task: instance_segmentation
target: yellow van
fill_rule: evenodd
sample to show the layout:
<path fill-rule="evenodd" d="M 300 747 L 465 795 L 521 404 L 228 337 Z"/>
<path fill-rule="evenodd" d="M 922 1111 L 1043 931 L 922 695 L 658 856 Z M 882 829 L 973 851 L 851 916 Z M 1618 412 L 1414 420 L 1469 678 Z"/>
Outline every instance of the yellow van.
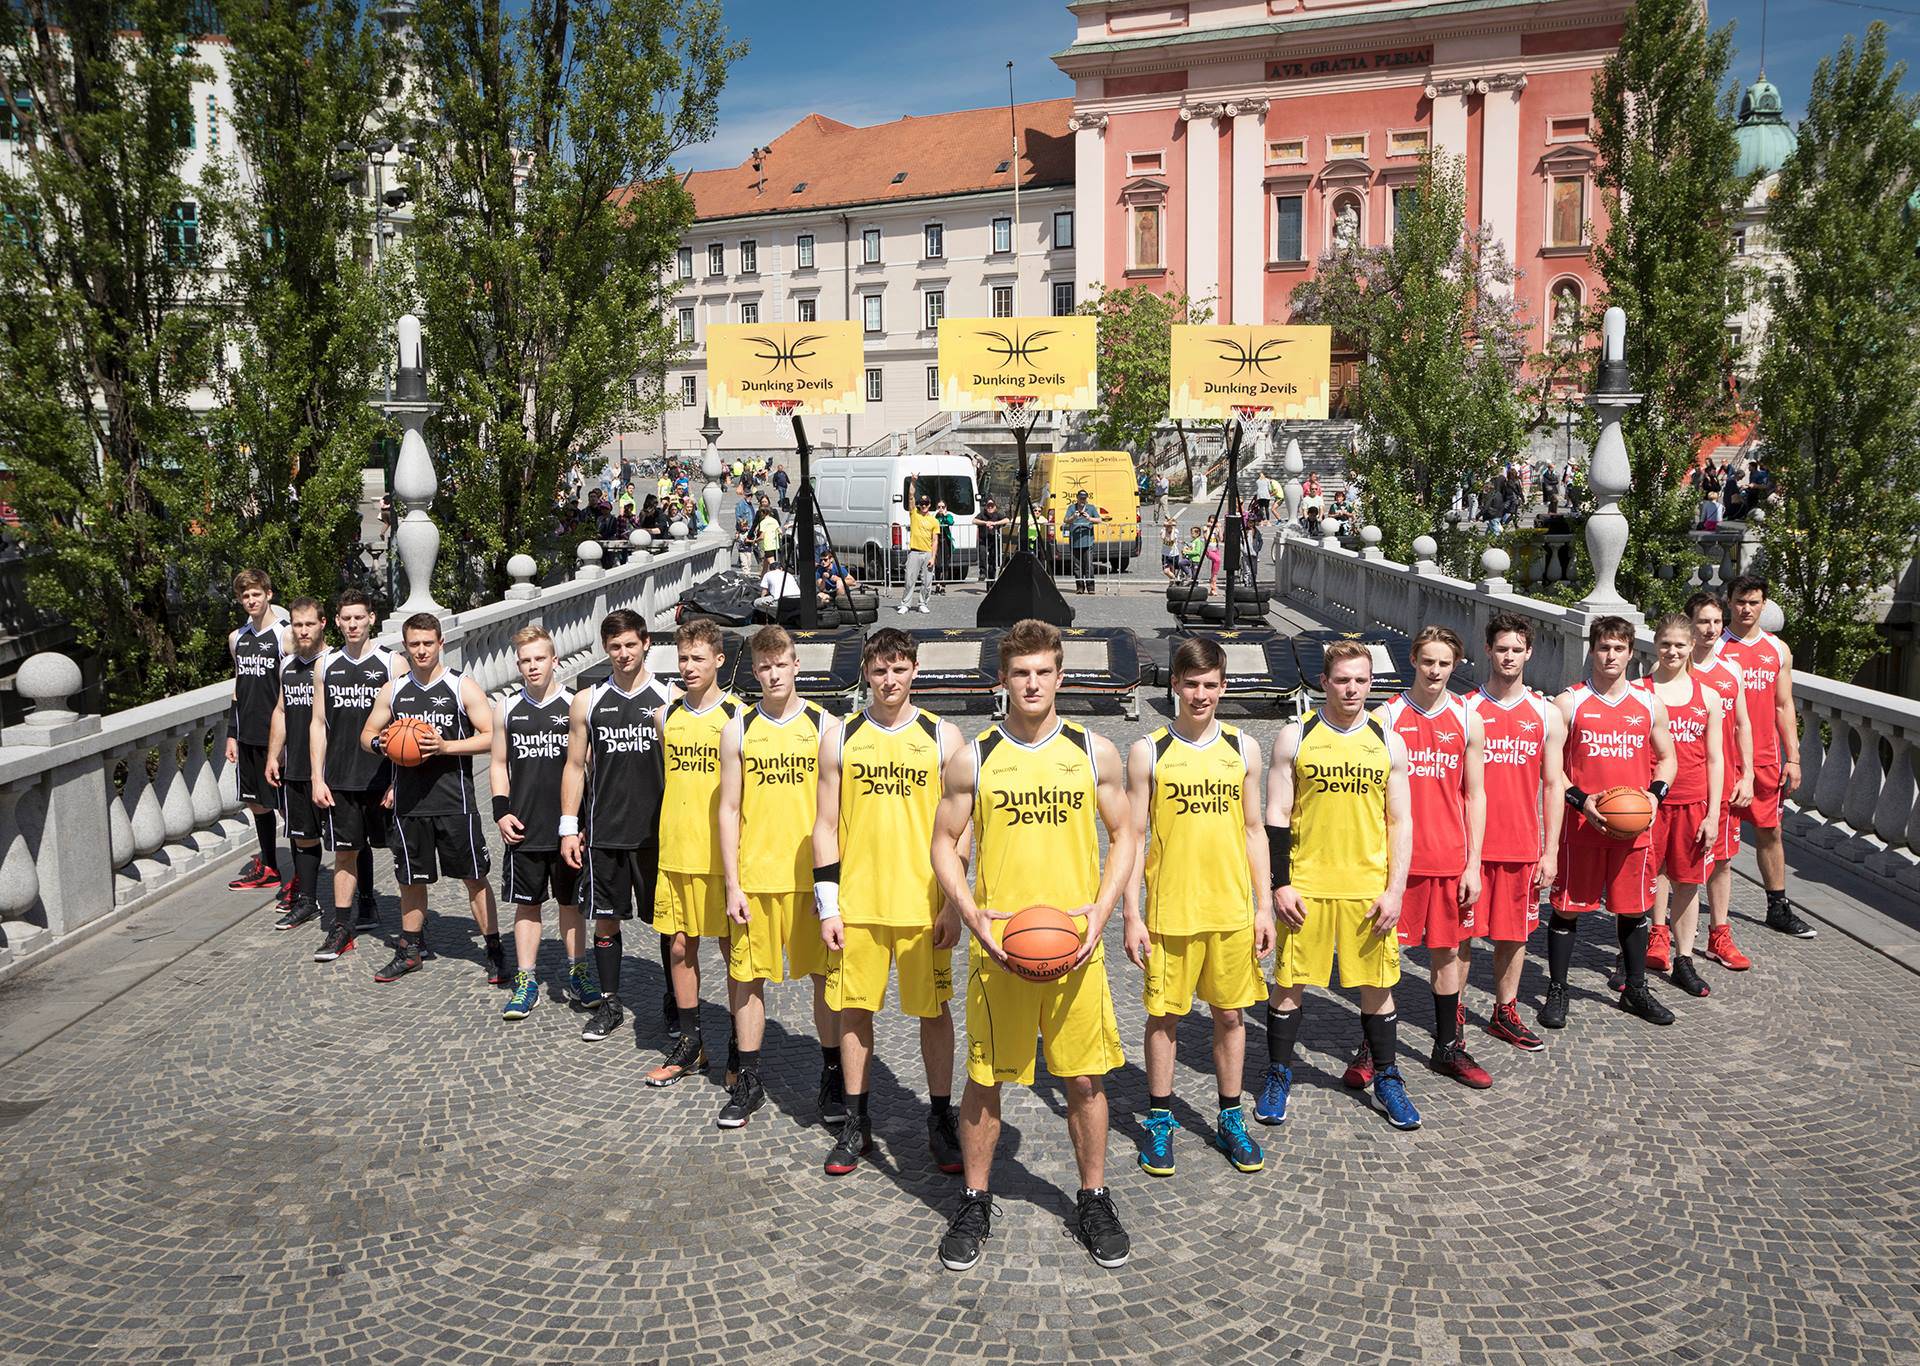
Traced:
<path fill-rule="evenodd" d="M 1036 479 L 1036 503 L 1058 554 L 1065 554 L 1068 539 L 1062 529 L 1065 515 L 1079 490 L 1084 489 L 1101 514 L 1095 529 L 1095 553 L 1097 561 L 1125 571 L 1132 557 L 1141 553 L 1141 527 L 1136 477 L 1131 456 L 1119 451 L 1058 451 L 1040 455 Z"/>

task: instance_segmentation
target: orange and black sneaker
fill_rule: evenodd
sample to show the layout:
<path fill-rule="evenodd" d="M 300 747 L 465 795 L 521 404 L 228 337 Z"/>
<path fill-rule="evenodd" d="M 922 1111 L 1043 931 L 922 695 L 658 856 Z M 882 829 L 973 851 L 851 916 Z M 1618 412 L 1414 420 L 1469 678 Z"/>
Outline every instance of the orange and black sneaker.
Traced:
<path fill-rule="evenodd" d="M 282 886 L 278 871 L 265 865 L 259 857 L 255 856 L 246 864 L 238 875 L 229 882 L 228 887 L 235 890 L 272 889 Z"/>
<path fill-rule="evenodd" d="M 1746 971 L 1752 967 L 1751 960 L 1735 945 L 1729 924 L 1717 924 L 1710 928 L 1705 956 L 1717 962 L 1729 971 Z"/>
<path fill-rule="evenodd" d="M 1538 1051 L 1545 1047 L 1543 1041 L 1520 1020 L 1516 1002 L 1496 1003 L 1492 1018 L 1486 1027 L 1487 1032 L 1494 1037 L 1526 1051 Z"/>
<path fill-rule="evenodd" d="M 1364 1089 L 1373 1083 L 1375 1071 L 1374 1064 L 1369 1045 L 1363 1040 L 1353 1058 L 1344 1072 L 1342 1079 L 1344 1085 L 1353 1089 Z"/>

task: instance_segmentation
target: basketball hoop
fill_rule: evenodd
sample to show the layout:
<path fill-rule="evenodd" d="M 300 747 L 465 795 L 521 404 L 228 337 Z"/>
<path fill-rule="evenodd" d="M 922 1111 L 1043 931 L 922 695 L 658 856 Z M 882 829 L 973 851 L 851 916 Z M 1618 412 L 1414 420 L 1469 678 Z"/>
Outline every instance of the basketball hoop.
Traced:
<path fill-rule="evenodd" d="M 790 398 L 761 399 L 761 406 L 777 417 L 788 417 L 801 406 L 802 400 Z"/>
<path fill-rule="evenodd" d="M 1270 416 L 1273 411 L 1272 406 L 1262 405 L 1246 405 L 1235 404 L 1229 405 L 1238 420 L 1244 424 L 1254 421 L 1264 415 Z"/>
<path fill-rule="evenodd" d="M 995 395 L 996 412 L 1003 424 L 1010 426 L 1018 425 L 1016 418 L 1032 406 L 1035 400 L 1033 395 Z"/>

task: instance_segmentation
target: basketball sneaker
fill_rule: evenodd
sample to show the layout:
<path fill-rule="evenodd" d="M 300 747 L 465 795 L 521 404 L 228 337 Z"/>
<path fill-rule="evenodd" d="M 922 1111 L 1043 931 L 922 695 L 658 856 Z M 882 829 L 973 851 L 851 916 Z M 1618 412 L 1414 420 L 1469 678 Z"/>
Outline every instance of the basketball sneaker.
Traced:
<path fill-rule="evenodd" d="M 1799 917 L 1792 908 L 1791 902 L 1783 896 L 1776 900 L 1770 897 L 1766 920 L 1767 928 L 1799 939 L 1811 939 L 1817 937 L 1818 931 Z"/>
<path fill-rule="evenodd" d="M 311 957 L 313 962 L 331 962 L 355 948 L 353 932 L 342 925 L 335 925 L 326 935 Z"/>
<path fill-rule="evenodd" d="M 1751 960 L 1736 945 L 1732 936 L 1730 924 L 1718 924 L 1710 928 L 1705 956 L 1717 962 L 1724 968 L 1731 971 L 1746 971 L 1752 967 Z"/>
<path fill-rule="evenodd" d="M 1130 1239 L 1120 1222 L 1111 1195 L 1105 1187 L 1082 1190 L 1078 1193 L 1075 1226 L 1076 1236 L 1097 1264 L 1104 1268 L 1115 1269 L 1126 1265 L 1130 1256 Z"/>
<path fill-rule="evenodd" d="M 1258 1172 L 1264 1169 L 1264 1154 L 1260 1145 L 1251 1138 L 1245 1127 L 1244 1111 L 1240 1105 L 1220 1110 L 1218 1121 L 1218 1141 L 1221 1149 L 1235 1169 L 1244 1173 Z"/>
<path fill-rule="evenodd" d="M 1671 970 L 1670 979 L 1676 987 L 1692 997 L 1704 998 L 1710 995 L 1710 989 L 1694 967 L 1692 956 L 1688 955 L 1676 959 Z"/>
<path fill-rule="evenodd" d="M 1276 1126 L 1286 1121 L 1292 1079 L 1290 1068 L 1273 1063 L 1267 1068 L 1255 1110 L 1256 1119 L 1263 1124 Z"/>
<path fill-rule="evenodd" d="M 834 1144 L 824 1162 L 824 1173 L 833 1176 L 843 1176 L 857 1170 L 860 1158 L 873 1150 L 871 1127 L 869 1120 L 848 1118 L 840 1127 Z M 951 1269 L 964 1269 L 964 1267 L 955 1267 L 948 1263 Z"/>
<path fill-rule="evenodd" d="M 516 1021 L 526 1018 L 533 1010 L 538 1000 L 540 988 L 533 972 L 523 970 L 513 973 L 510 996 L 502 1011 L 503 1020 Z"/>
<path fill-rule="evenodd" d="M 829 1065 L 823 1068 L 817 1099 L 821 1121 L 830 1126 L 842 1123 L 847 1117 L 844 1089 L 844 1075 L 841 1068 Z"/>
<path fill-rule="evenodd" d="M 393 958 L 373 975 L 376 983 L 389 983 L 420 969 L 422 963 L 419 945 L 404 938 L 398 942 Z"/>
<path fill-rule="evenodd" d="M 272 927 L 277 931 L 285 931 L 295 929 L 320 917 L 321 909 L 317 901 L 312 898 L 296 896 L 285 908 Z"/>
<path fill-rule="evenodd" d="M 290 876 L 281 882 L 276 901 L 277 908 L 283 911 L 291 910 L 298 898 L 299 884 L 297 876 Z"/>
<path fill-rule="evenodd" d="M 738 1129 L 746 1126 L 752 1114 L 764 1105 L 767 1097 L 756 1069 L 749 1068 L 741 1071 L 730 1091 L 728 1100 L 716 1119 L 717 1126 L 723 1129 Z"/>
<path fill-rule="evenodd" d="M 255 855 L 228 884 L 230 889 L 241 890 L 276 888 L 281 884 L 278 872 L 265 866 L 261 859 Z"/>
<path fill-rule="evenodd" d="M 1618 999 L 1621 1008 L 1653 1024 L 1663 1026 L 1672 1024 L 1675 1018 L 1672 1012 L 1653 995 L 1649 986 L 1644 983 L 1637 987 L 1628 987 Z"/>
<path fill-rule="evenodd" d="M 1400 1130 L 1414 1130 L 1420 1127 L 1421 1117 L 1407 1094 L 1398 1066 L 1390 1065 L 1377 1071 L 1373 1084 L 1375 1096 L 1391 1125 Z"/>
<path fill-rule="evenodd" d="M 966 1189 L 946 1231 L 939 1244 L 939 1256 L 943 1266 L 952 1271 L 969 1270 L 979 1262 L 983 1243 L 990 1235 L 995 1209 L 989 1192 Z"/>
<path fill-rule="evenodd" d="M 646 1086 L 659 1088 L 673 1085 L 692 1073 L 704 1070 L 708 1061 L 699 1035 L 682 1035 L 671 1047 L 661 1064 L 648 1073 L 644 1079 Z"/>
<path fill-rule="evenodd" d="M 1526 1051 L 1538 1051 L 1544 1047 L 1544 1042 L 1520 1020 L 1516 1002 L 1496 1003 L 1492 1018 L 1486 1027 L 1487 1032 L 1494 1037 Z"/>
<path fill-rule="evenodd" d="M 1142 1169 L 1150 1175 L 1161 1177 L 1174 1175 L 1173 1135 L 1182 1127 L 1169 1110 L 1151 1110 L 1143 1123 L 1145 1135 L 1138 1154 L 1138 1162 Z"/>
<path fill-rule="evenodd" d="M 504 946 L 497 942 L 483 945 L 488 965 L 488 984 L 496 986 L 511 986 L 515 975 L 507 968 Z"/>
<path fill-rule="evenodd" d="M 927 1126 L 930 1156 L 938 1170 L 945 1174 L 960 1174 L 963 1170 L 963 1160 L 957 1132 L 957 1123 L 954 1111 L 950 1107 L 943 1112 L 929 1114 Z"/>
<path fill-rule="evenodd" d="M 1659 972 L 1667 972 L 1671 966 L 1672 956 L 1672 937 L 1669 925 L 1656 924 L 1651 926 L 1646 962 L 1648 969 Z"/>
<path fill-rule="evenodd" d="M 570 963 L 564 991 L 568 1004 L 578 1010 L 590 1010 L 599 1006 L 604 999 L 594 975 L 592 966 L 585 958 Z"/>
<path fill-rule="evenodd" d="M 599 1042 L 609 1038 L 621 1028 L 624 1016 L 619 1002 L 612 998 L 603 996 L 600 1002 L 593 1010 L 581 1033 L 581 1040 L 589 1042 Z"/>
<path fill-rule="evenodd" d="M 1550 1029 L 1560 1029 L 1566 1026 L 1568 1015 L 1568 990 L 1566 984 L 1550 981 L 1547 985 L 1545 999 L 1537 1015 L 1538 1024 Z"/>
<path fill-rule="evenodd" d="M 1363 1039 L 1352 1060 L 1344 1071 L 1342 1079 L 1344 1085 L 1353 1089 L 1363 1089 L 1372 1083 L 1375 1077 L 1375 1068 L 1369 1045 Z"/>
<path fill-rule="evenodd" d="M 1492 1077 L 1472 1057 L 1460 1040 L 1456 1039 L 1448 1045 L 1436 1045 L 1429 1059 L 1429 1066 L 1436 1072 L 1452 1078 L 1473 1089 L 1488 1089 L 1492 1084 Z"/>

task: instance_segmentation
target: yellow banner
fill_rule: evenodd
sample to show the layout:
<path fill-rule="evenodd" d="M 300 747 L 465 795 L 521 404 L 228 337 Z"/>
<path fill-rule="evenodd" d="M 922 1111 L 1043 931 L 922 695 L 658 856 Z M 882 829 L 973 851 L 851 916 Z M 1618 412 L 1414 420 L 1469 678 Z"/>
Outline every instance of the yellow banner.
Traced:
<path fill-rule="evenodd" d="M 1169 417 L 1188 420 L 1224 420 L 1232 417 L 1235 404 L 1269 410 L 1259 415 L 1287 420 L 1324 419 L 1329 415 L 1331 328 L 1323 326 L 1174 325 L 1172 331 L 1169 377 Z"/>
<path fill-rule="evenodd" d="M 991 411 L 1000 397 L 1012 396 L 1030 397 L 1042 409 L 1091 409 L 1098 406 L 1096 383 L 1096 319 L 1076 315 L 1056 317 L 942 318 L 937 328 L 941 411 Z"/>
<path fill-rule="evenodd" d="M 778 412 L 764 405 L 771 400 L 799 401 L 797 412 L 806 415 L 840 414 L 864 411 L 865 401 L 862 342 L 858 324 L 849 320 L 810 323 L 714 324 L 707 332 L 707 402 L 713 417 L 763 416 Z"/>

